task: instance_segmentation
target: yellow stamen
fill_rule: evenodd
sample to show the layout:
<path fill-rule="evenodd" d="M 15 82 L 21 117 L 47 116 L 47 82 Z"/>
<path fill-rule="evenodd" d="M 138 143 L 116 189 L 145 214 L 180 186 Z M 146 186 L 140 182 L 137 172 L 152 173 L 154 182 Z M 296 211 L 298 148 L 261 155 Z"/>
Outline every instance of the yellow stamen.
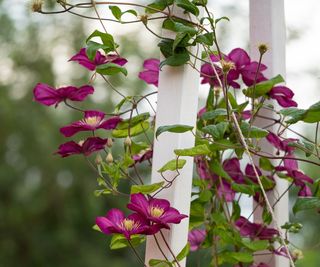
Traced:
<path fill-rule="evenodd" d="M 139 227 L 141 225 L 133 220 L 129 219 L 125 218 L 127 219 L 124 219 L 121 226 L 124 230 L 131 231 Z"/>
<path fill-rule="evenodd" d="M 84 119 L 83 122 L 83 123 L 94 127 L 98 126 L 101 121 L 101 118 L 96 116 L 92 116 L 94 117 L 89 117 Z"/>
<path fill-rule="evenodd" d="M 159 207 L 151 207 L 150 211 L 150 215 L 153 217 L 158 218 L 162 216 L 164 212 L 164 209 Z"/>

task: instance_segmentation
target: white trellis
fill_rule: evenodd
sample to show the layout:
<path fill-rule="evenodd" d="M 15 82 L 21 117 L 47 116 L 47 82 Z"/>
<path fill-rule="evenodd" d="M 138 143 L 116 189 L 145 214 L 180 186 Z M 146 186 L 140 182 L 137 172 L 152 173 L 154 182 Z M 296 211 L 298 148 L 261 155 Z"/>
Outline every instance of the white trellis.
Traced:
<path fill-rule="evenodd" d="M 189 66 L 185 66 L 177 68 L 166 67 L 160 72 L 159 91 L 157 105 L 156 128 L 165 125 L 180 124 L 195 125 L 198 105 L 199 73 Z M 269 77 L 279 74 L 285 76 L 285 43 L 286 37 L 284 7 L 284 0 L 250 0 L 250 41 L 252 54 L 253 58 L 257 58 L 257 46 L 261 43 L 266 43 L 270 48 L 263 61 L 269 68 L 267 75 Z M 154 146 L 152 177 L 152 183 L 158 182 L 163 180 L 157 170 L 170 160 L 174 159 L 174 149 L 181 148 L 186 148 L 194 146 L 194 136 L 190 133 L 178 134 L 164 133 L 155 141 Z M 181 213 L 189 215 L 192 181 L 193 160 L 189 158 L 179 177 L 174 182 L 170 188 L 161 192 L 160 197 L 168 199 Z M 179 253 L 185 245 L 187 241 L 188 229 L 188 220 L 184 220 L 178 225 L 172 225 L 171 231 L 165 231 L 165 236 L 170 247 L 175 254 Z M 281 225 L 288 220 L 288 197 L 287 194 L 276 206 L 275 211 L 277 222 Z M 157 246 L 153 237 L 148 237 L 146 251 L 146 262 L 147 266 L 150 259 L 161 259 L 163 257 Z M 288 267 L 290 263 L 283 257 L 279 257 L 270 256 L 258 259 L 267 263 L 273 267 Z M 271 203 L 287 188 L 287 184 L 278 180 L 278 186 L 273 193 L 269 194 Z M 255 221 L 260 221 L 260 217 L 261 211 L 256 211 L 254 218 Z M 165 249 L 165 245 L 162 245 L 166 254 L 170 257 L 169 251 Z M 264 150 L 270 151 L 270 146 L 265 145 Z M 185 266 L 185 260 L 180 263 L 181 266 Z M 193 53 L 199 53 L 195 47 Z M 163 244 L 160 236 L 159 241 Z"/>

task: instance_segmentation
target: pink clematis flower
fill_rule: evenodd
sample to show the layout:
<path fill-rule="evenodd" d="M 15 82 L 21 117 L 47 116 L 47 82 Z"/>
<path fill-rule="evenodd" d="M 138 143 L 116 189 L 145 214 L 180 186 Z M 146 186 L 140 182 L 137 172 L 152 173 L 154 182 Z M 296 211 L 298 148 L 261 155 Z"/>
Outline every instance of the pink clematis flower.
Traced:
<path fill-rule="evenodd" d="M 186 215 L 180 214 L 178 210 L 170 206 L 170 202 L 164 199 L 160 199 L 152 198 L 149 199 L 144 195 L 140 193 L 138 194 L 132 194 L 130 203 L 127 205 L 128 209 L 136 212 L 152 223 L 154 227 L 159 229 L 164 228 L 170 229 L 169 223 L 180 224 L 181 220 L 187 217 Z"/>
<path fill-rule="evenodd" d="M 82 48 L 77 54 L 72 57 L 69 61 L 75 61 L 89 70 L 93 71 L 95 70 L 97 66 L 102 65 L 108 63 L 113 63 L 118 65 L 123 66 L 128 62 L 125 58 L 122 58 L 115 54 L 110 54 L 104 55 L 100 53 L 102 52 L 97 51 L 94 60 L 90 60 L 87 55 L 86 50 L 86 48 Z"/>
<path fill-rule="evenodd" d="M 106 215 L 105 217 L 96 217 L 96 223 L 100 229 L 103 233 L 108 235 L 114 233 L 118 233 L 124 235 L 126 239 L 130 240 L 131 236 L 138 234 L 143 234 L 147 231 L 149 227 L 147 221 L 143 217 L 138 214 L 132 214 L 125 218 L 123 211 L 116 209 L 111 209 Z"/>
<path fill-rule="evenodd" d="M 254 84 L 255 78 L 257 83 L 267 80 L 262 73 L 262 72 L 268 68 L 263 64 L 260 65 L 259 71 L 257 74 L 258 68 L 258 62 L 252 61 L 246 51 L 240 48 L 236 48 L 231 51 L 228 55 L 222 55 L 223 60 L 234 63 L 234 69 L 230 70 L 227 76 L 227 84 L 233 87 L 238 89 L 240 88 L 240 84 L 236 82 L 241 75 L 243 81 L 247 86 L 251 86 Z M 218 82 L 215 76 L 214 71 L 210 63 L 206 63 L 201 67 L 202 78 L 203 78 L 201 83 L 204 84 L 208 83 L 212 86 L 219 86 Z M 219 62 L 222 59 L 217 55 L 211 55 L 210 58 L 213 63 Z M 215 66 L 217 73 L 222 81 L 223 75 L 221 68 L 217 66 Z"/>
<path fill-rule="evenodd" d="M 190 231 L 188 235 L 188 241 L 190 245 L 190 249 L 191 251 L 195 251 L 199 249 L 201 245 L 204 241 L 206 237 L 206 231 L 203 229 L 195 229 L 191 231 Z"/>
<path fill-rule="evenodd" d="M 254 239 L 256 238 L 262 240 L 269 240 L 273 238 L 275 236 L 279 235 L 279 233 L 276 229 L 272 228 L 268 228 L 262 224 L 252 223 L 244 217 L 241 216 L 235 223 L 236 226 L 239 230 L 241 235 L 245 237 L 251 237 L 249 238 Z"/>
<path fill-rule="evenodd" d="M 79 154 L 83 154 L 86 156 L 88 156 L 94 152 L 97 151 L 104 149 L 105 146 L 108 141 L 108 139 L 104 139 L 97 137 L 90 137 L 84 141 L 80 141 L 79 143 L 72 141 L 67 142 L 59 146 L 59 150 L 55 153 L 58 154 L 62 157 L 67 157 L 73 155 Z"/>
<path fill-rule="evenodd" d="M 67 126 L 61 128 L 60 131 L 65 137 L 70 137 L 77 133 L 81 131 L 94 131 L 99 129 L 103 129 L 108 130 L 115 129 L 118 123 L 122 120 L 121 118 L 117 116 L 109 118 L 110 119 L 105 119 L 105 115 L 104 113 L 99 111 L 89 110 L 90 111 L 85 111 L 84 119 L 81 120 L 73 123 Z"/>
<path fill-rule="evenodd" d="M 223 168 L 235 182 L 240 183 L 244 183 L 244 176 L 241 170 L 240 166 L 240 162 L 238 158 L 230 158 L 232 159 L 228 159 L 223 162 Z"/>
<path fill-rule="evenodd" d="M 132 158 L 135 162 L 136 163 L 142 163 L 142 162 L 151 160 L 153 156 L 153 151 L 150 147 L 149 149 L 143 151 L 142 153 L 138 154 L 132 156 Z"/>
<path fill-rule="evenodd" d="M 94 90 L 93 86 L 85 85 L 79 88 L 72 86 L 68 86 L 57 88 L 50 87 L 49 85 L 42 83 L 38 83 L 35 87 L 33 91 L 34 96 L 34 100 L 44 105 L 48 106 L 55 105 L 56 108 L 59 103 L 66 100 L 77 101 L 83 101 L 89 94 L 93 94 Z"/>
<path fill-rule="evenodd" d="M 299 105 L 294 101 L 292 99 L 294 95 L 293 91 L 287 87 L 283 86 L 275 86 L 277 87 L 273 87 L 269 93 L 270 98 L 275 99 L 278 103 L 281 106 L 285 108 L 292 107 L 296 107 Z"/>
<path fill-rule="evenodd" d="M 148 84 L 152 84 L 158 87 L 159 75 L 160 67 L 159 69 L 160 61 L 161 60 L 155 59 L 147 59 L 146 61 L 145 59 L 143 66 L 145 70 L 139 73 L 139 78 L 144 81 Z"/>

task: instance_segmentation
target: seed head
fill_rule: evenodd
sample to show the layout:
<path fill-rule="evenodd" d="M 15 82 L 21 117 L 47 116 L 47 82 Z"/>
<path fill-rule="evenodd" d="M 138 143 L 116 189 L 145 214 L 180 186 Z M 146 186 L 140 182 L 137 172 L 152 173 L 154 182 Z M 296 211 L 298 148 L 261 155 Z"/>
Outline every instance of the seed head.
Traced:
<path fill-rule="evenodd" d="M 42 10 L 42 9 L 44 2 L 43 0 L 32 0 L 31 4 L 31 8 L 32 12 L 41 12 Z"/>
<path fill-rule="evenodd" d="M 233 62 L 229 61 L 221 60 L 220 62 L 221 64 L 223 73 L 225 73 L 225 74 L 229 72 L 230 70 L 235 69 L 235 64 Z"/>
<path fill-rule="evenodd" d="M 141 15 L 140 18 L 141 22 L 146 25 L 147 25 L 148 21 L 148 15 Z"/>
<path fill-rule="evenodd" d="M 258 47 L 259 51 L 261 55 L 265 54 L 269 49 L 267 45 L 268 44 L 260 44 Z"/>

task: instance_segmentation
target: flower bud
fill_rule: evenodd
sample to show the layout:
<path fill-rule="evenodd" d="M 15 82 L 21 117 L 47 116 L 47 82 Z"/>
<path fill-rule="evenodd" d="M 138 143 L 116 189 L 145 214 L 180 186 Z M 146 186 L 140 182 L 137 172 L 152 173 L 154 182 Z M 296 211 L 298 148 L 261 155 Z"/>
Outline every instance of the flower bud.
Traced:
<path fill-rule="evenodd" d="M 103 161 L 103 160 L 100 154 L 97 154 L 96 159 L 95 157 L 95 161 L 96 165 L 100 165 Z"/>
<path fill-rule="evenodd" d="M 265 44 L 260 44 L 258 47 L 259 51 L 261 55 L 265 54 L 268 50 L 268 46 Z"/>
<path fill-rule="evenodd" d="M 111 148 L 113 146 L 113 142 L 112 138 L 108 138 L 107 143 L 107 147 Z"/>
<path fill-rule="evenodd" d="M 43 3 L 44 3 L 43 0 L 33 0 L 31 4 L 31 8 L 32 12 L 40 12 L 42 11 Z"/>
<path fill-rule="evenodd" d="M 147 25 L 148 21 L 148 15 L 141 15 L 140 18 L 141 22 L 146 25 Z"/>
<path fill-rule="evenodd" d="M 128 136 L 125 140 L 124 144 L 126 144 L 124 145 L 130 147 L 132 144 L 131 138 Z"/>
<path fill-rule="evenodd" d="M 109 152 L 106 158 L 106 162 L 110 164 L 113 163 L 113 157 L 111 153 L 112 152 Z"/>

